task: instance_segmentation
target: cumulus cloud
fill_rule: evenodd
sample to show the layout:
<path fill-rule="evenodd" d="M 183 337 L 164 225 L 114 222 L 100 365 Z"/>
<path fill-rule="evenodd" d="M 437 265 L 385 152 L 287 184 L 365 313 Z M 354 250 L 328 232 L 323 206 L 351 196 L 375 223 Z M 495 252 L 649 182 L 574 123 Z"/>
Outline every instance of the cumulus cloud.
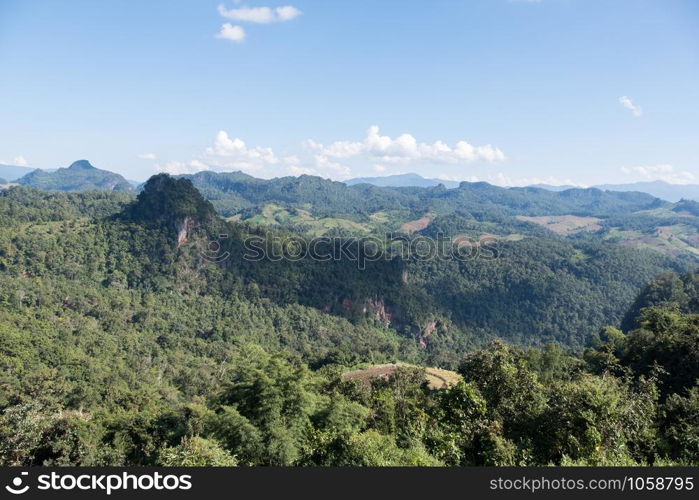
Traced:
<path fill-rule="evenodd" d="M 326 177 L 330 176 L 330 177 L 341 180 L 349 178 L 351 174 L 351 168 L 341 163 L 334 161 L 323 155 L 315 155 L 314 157 L 316 170 L 315 170 L 320 175 Z"/>
<path fill-rule="evenodd" d="M 244 6 L 227 9 L 222 3 L 218 7 L 218 11 L 221 16 L 227 19 L 240 23 L 266 24 L 281 23 L 293 20 L 303 13 L 297 8 L 290 5 L 278 7 L 250 7 Z M 246 33 L 243 27 L 236 24 L 224 23 L 216 37 L 221 39 L 225 39 L 240 43 L 245 39 Z M 237 5 L 241 2 L 238 0 L 233 0 Z"/>
<path fill-rule="evenodd" d="M 296 176 L 305 174 L 320 175 L 319 171 L 315 169 L 312 163 L 312 159 L 305 162 L 294 155 L 279 156 L 269 147 L 248 146 L 243 140 L 237 137 L 232 137 L 225 131 L 219 131 L 216 135 L 211 146 L 207 147 L 196 159 L 189 161 L 172 161 L 162 164 L 155 164 L 156 170 L 174 175 L 191 174 L 206 170 L 221 172 L 243 171 L 247 173 L 258 177 L 267 178 L 284 175 L 292 175 Z"/>
<path fill-rule="evenodd" d="M 0 159 L 0 164 L 7 164 L 15 166 L 28 166 L 28 162 L 27 161 L 22 155 L 14 157 L 12 161 L 7 161 Z"/>
<path fill-rule="evenodd" d="M 274 165 L 279 163 L 279 160 L 271 148 L 259 147 L 248 147 L 242 139 L 238 138 L 231 139 L 226 131 L 219 131 L 216 136 L 213 145 L 206 149 L 206 155 L 211 161 L 220 163 L 240 169 L 247 168 L 258 168 L 267 165 Z"/>
<path fill-rule="evenodd" d="M 633 103 L 632 99 L 627 96 L 621 96 L 618 100 L 621 105 L 632 113 L 634 117 L 639 117 L 643 115 L 643 110 L 641 106 Z"/>
<path fill-rule="evenodd" d="M 157 158 L 157 156 L 153 153 L 142 153 L 144 154 L 139 154 L 138 153 L 137 158 L 145 160 L 156 160 Z"/>
<path fill-rule="evenodd" d="M 193 162 L 171 162 L 156 166 L 161 171 L 180 174 L 196 172 L 207 169 L 220 172 L 239 170 L 263 178 L 285 175 L 316 175 L 341 180 L 351 177 L 356 166 L 359 170 L 372 166 L 375 172 L 388 172 L 392 167 L 421 166 L 432 168 L 436 163 L 456 168 L 477 161 L 495 163 L 505 160 L 505 155 L 501 150 L 490 145 L 475 146 L 462 139 L 451 146 L 442 140 L 431 143 L 418 142 L 411 134 L 403 134 L 394 138 L 380 134 L 379 127 L 375 126 L 368 129 L 365 139 L 358 141 L 336 141 L 326 145 L 312 139 L 303 142 L 298 151 L 281 154 L 269 147 L 248 145 L 242 138 L 233 136 L 223 130 L 217 133 L 212 143 Z"/>
<path fill-rule="evenodd" d="M 223 17 L 238 22 L 244 22 L 260 24 L 266 24 L 290 21 L 301 15 L 301 11 L 295 7 L 291 6 L 285 6 L 273 8 L 267 7 L 241 7 L 228 9 L 222 4 L 218 6 L 218 12 Z"/>
<path fill-rule="evenodd" d="M 187 162 L 171 161 L 164 164 L 156 164 L 156 169 L 157 171 L 174 175 L 191 174 L 206 170 L 209 170 L 209 166 L 198 160 L 194 160 Z"/>
<path fill-rule="evenodd" d="M 647 181 L 661 180 L 673 184 L 688 184 L 696 181 L 697 177 L 692 173 L 688 171 L 677 171 L 674 166 L 670 164 L 658 164 L 656 165 L 628 167 L 621 167 L 620 170 L 623 174 L 629 175 L 633 175 Z"/>
<path fill-rule="evenodd" d="M 233 25 L 229 23 L 226 23 L 222 25 L 220 30 L 216 37 L 220 39 L 224 39 L 239 43 L 243 41 L 246 35 L 245 31 L 242 27 L 237 25 Z"/>
<path fill-rule="evenodd" d="M 28 163 L 26 159 L 21 155 L 17 156 L 13 159 L 13 164 L 17 166 L 28 166 Z"/>
<path fill-rule="evenodd" d="M 403 134 L 394 138 L 380 134 L 379 126 L 373 126 L 368 129 L 366 137 L 361 141 L 338 141 L 325 145 L 312 140 L 306 141 L 306 145 L 318 158 L 339 160 L 357 158 L 361 158 L 380 165 L 387 164 L 466 164 L 478 161 L 493 163 L 505 161 L 505 154 L 499 149 L 490 145 L 475 146 L 464 140 L 458 141 L 455 145 L 450 145 L 441 140 L 431 143 L 418 142 L 411 134 Z"/>

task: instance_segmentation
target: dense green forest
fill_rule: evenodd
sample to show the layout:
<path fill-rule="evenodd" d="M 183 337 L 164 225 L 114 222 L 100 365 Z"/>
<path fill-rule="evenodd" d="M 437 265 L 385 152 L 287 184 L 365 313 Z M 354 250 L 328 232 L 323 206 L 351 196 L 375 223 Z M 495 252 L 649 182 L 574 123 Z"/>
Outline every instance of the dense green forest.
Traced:
<path fill-rule="evenodd" d="M 431 225 L 405 238 L 490 234 L 527 236 L 499 240 L 495 252 L 476 259 L 383 258 L 367 261 L 363 270 L 352 260 L 245 260 L 245 241 L 253 236 L 267 242 L 301 235 L 255 224 L 223 221 L 190 181 L 162 175 L 150 179 L 136 199 L 119 192 L 60 193 L 17 187 L 0 192 L 0 361 L 0 463 L 7 465 L 352 465 L 699 464 L 699 297 L 691 261 L 603 242 L 561 238 L 540 227 L 511 217 L 521 209 L 468 209 L 465 193 L 443 195 L 462 208 L 436 217 Z M 364 205 L 353 204 L 343 185 L 330 184 L 326 194 L 307 177 L 271 196 L 265 187 L 243 178 L 251 193 L 241 197 L 238 208 L 271 201 L 292 203 L 295 189 L 307 189 L 317 208 L 326 196 L 328 214 L 337 216 L 336 195 L 349 213 L 368 206 L 367 212 L 400 208 L 425 213 L 424 200 L 410 188 L 395 189 L 395 201 L 368 185 L 357 187 Z M 653 208 L 658 200 L 571 193 L 569 202 L 588 215 Z M 421 365 L 457 370 L 463 380 L 439 391 L 428 387 Z M 342 374 L 378 364 L 404 362 L 390 378 L 366 381 L 346 379 Z M 562 200 L 515 192 L 506 202 L 529 204 L 530 215 Z M 226 259 L 210 259 L 212 240 Z"/>

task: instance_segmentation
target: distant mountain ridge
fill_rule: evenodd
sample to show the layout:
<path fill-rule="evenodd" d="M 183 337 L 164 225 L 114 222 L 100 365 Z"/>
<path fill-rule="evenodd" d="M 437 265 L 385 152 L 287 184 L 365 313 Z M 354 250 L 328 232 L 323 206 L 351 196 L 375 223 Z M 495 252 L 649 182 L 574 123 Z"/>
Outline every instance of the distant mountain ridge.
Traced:
<path fill-rule="evenodd" d="M 527 215 L 566 215 L 603 216 L 660 208 L 667 203 L 648 194 L 636 193 L 605 192 L 598 189 L 573 189 L 559 193 L 537 188 L 503 188 L 483 182 L 461 182 L 457 188 L 448 189 L 444 186 L 424 187 L 379 187 L 367 183 L 351 185 L 307 175 L 283 177 L 267 180 L 255 178 L 241 172 L 218 173 L 208 171 L 182 177 L 189 178 L 205 197 L 213 203 L 219 213 L 226 217 L 249 211 L 259 211 L 264 204 L 275 203 L 304 210 L 311 209 L 315 215 L 326 217 L 348 216 L 359 217 L 385 210 L 407 210 L 423 216 L 426 210 L 444 214 L 456 211 L 469 211 L 473 214 Z"/>
<path fill-rule="evenodd" d="M 34 168 L 23 166 L 14 165 L 0 164 L 0 178 L 5 179 L 6 182 L 12 182 L 18 179 L 35 170 Z"/>
<path fill-rule="evenodd" d="M 699 201 L 699 185 L 686 184 L 688 185 L 672 184 L 660 180 L 649 182 L 641 182 L 626 184 L 608 184 L 596 186 L 597 188 L 612 191 L 636 191 L 643 192 L 668 201 L 675 202 L 685 199 Z"/>
<path fill-rule="evenodd" d="M 684 184 L 673 184 L 658 180 L 659 181 L 642 182 L 622 184 L 607 184 L 592 186 L 605 191 L 628 192 L 642 192 L 667 201 L 677 202 L 683 199 L 690 200 L 699 201 L 699 185 Z M 569 185 L 563 185 L 557 186 L 545 184 L 538 184 L 531 186 L 556 192 L 564 191 L 576 187 Z"/>
<path fill-rule="evenodd" d="M 227 216 L 258 210 L 267 203 L 279 203 L 292 207 L 312 206 L 315 216 L 363 216 L 383 210 L 408 210 L 416 213 L 428 209 L 441 213 L 449 213 L 455 210 L 470 210 L 474 215 L 486 211 L 506 215 L 575 215 L 601 216 L 660 208 L 664 202 L 659 198 L 638 190 L 631 192 L 593 188 L 572 188 L 564 190 L 548 186 L 504 188 L 483 182 L 446 182 L 436 179 L 425 179 L 417 174 L 405 174 L 380 178 L 357 178 L 344 183 L 309 175 L 282 177 L 268 180 L 256 178 L 242 172 L 221 172 L 206 171 L 191 175 L 186 175 L 207 199 L 212 202 L 220 214 Z M 80 191 L 99 190 L 130 192 L 135 190 L 133 184 L 120 175 L 106 170 L 97 169 L 86 160 L 79 160 L 69 166 L 52 171 L 35 170 L 15 181 L 21 185 L 45 190 L 66 191 Z M 396 185 L 376 186 L 373 182 Z M 421 183 L 426 186 L 401 186 Z"/>
<path fill-rule="evenodd" d="M 685 199 L 699 201 L 699 185 L 686 184 L 688 185 L 674 184 L 659 180 L 655 181 L 620 184 L 606 184 L 590 186 L 605 191 L 628 192 L 639 192 L 649 194 L 657 198 L 672 202 L 676 202 Z M 383 187 L 433 187 L 441 184 L 450 189 L 459 187 L 460 182 L 425 178 L 415 173 L 410 173 L 380 177 L 367 177 L 355 178 L 344 181 L 346 185 L 367 184 Z M 571 189 L 579 189 L 579 186 L 569 185 L 553 185 L 540 183 L 526 187 L 540 188 L 548 191 L 559 192 Z"/>
<path fill-rule="evenodd" d="M 133 186 L 121 175 L 105 170 L 97 169 L 86 160 L 78 160 L 66 168 L 60 168 L 55 171 L 50 172 L 39 169 L 33 171 L 20 178 L 17 183 L 24 186 L 47 190 L 64 191 L 82 191 L 95 190 L 122 191 L 126 192 L 133 191 Z"/>
<path fill-rule="evenodd" d="M 358 184 L 370 184 L 381 187 L 434 187 L 441 184 L 448 188 L 457 188 L 461 182 L 445 180 L 425 178 L 416 173 L 401 174 L 378 177 L 362 177 L 350 179 L 343 182 L 350 186 Z"/>

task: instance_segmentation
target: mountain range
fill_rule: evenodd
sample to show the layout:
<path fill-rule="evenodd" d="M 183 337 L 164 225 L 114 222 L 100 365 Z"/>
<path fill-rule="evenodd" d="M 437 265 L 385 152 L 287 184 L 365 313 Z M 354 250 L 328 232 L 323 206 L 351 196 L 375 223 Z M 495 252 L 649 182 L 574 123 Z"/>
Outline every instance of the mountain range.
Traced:
<path fill-rule="evenodd" d="M 240 173 L 206 173 L 183 177 L 153 176 L 137 194 L 112 190 L 64 192 L 14 186 L 0 191 L 0 446 L 0 465 L 191 465 L 193 458 L 201 465 L 410 465 L 589 464 L 604 454 L 604 464 L 696 463 L 696 381 L 699 377 L 697 298 L 696 251 L 699 202 L 669 203 L 646 194 L 577 189 L 557 193 L 535 188 L 505 189 L 483 183 L 463 183 L 457 188 L 352 186 L 308 176 L 262 180 Z M 425 241 L 442 242 L 449 253 L 425 254 L 416 249 Z M 307 236 L 328 233 L 337 237 L 312 239 Z M 374 247 L 360 247 L 368 234 Z"/>
<path fill-rule="evenodd" d="M 131 191 L 139 186 L 138 182 L 128 180 L 116 173 L 95 168 L 86 160 L 75 161 L 69 168 L 41 170 L 29 167 L 10 165 L 0 165 L 0 179 L 4 180 L 1 184 L 12 182 L 41 189 L 65 191 L 110 190 Z M 591 186 L 593 188 L 605 191 L 646 193 L 666 201 L 675 202 L 685 199 L 699 201 L 699 185 L 685 184 L 687 185 L 673 184 L 662 181 L 653 181 L 622 184 L 606 184 Z M 407 173 L 377 177 L 359 177 L 342 182 L 349 187 L 364 184 L 380 187 L 398 188 L 421 187 L 425 188 L 443 186 L 448 189 L 457 189 L 462 182 L 429 178 L 425 178 L 415 173 Z M 581 188 L 571 185 L 563 185 L 535 184 L 528 187 L 541 189 L 554 192 L 559 192 Z M 220 173 L 231 178 L 237 176 L 242 179 L 247 176 L 241 172 Z M 198 179 L 219 175 L 216 172 L 201 172 Z"/>
<path fill-rule="evenodd" d="M 349 184 L 307 175 L 262 180 L 241 172 L 220 173 L 205 171 L 180 177 L 189 179 L 204 197 L 212 203 L 219 215 L 229 219 L 315 236 L 340 235 L 381 235 L 390 232 L 426 233 L 442 231 L 458 241 L 470 237 L 494 236 L 504 241 L 548 234 L 571 239 L 607 242 L 653 251 L 694 261 L 699 258 L 699 204 L 688 200 L 674 204 L 638 191 L 606 191 L 596 188 L 572 188 L 560 191 L 536 187 L 503 188 L 482 182 L 461 182 L 458 187 L 449 189 L 442 185 L 426 187 L 383 187 L 365 183 Z M 36 171 L 22 177 L 17 183 L 24 186 L 61 191 L 117 190 L 129 194 L 134 190 L 122 176 L 97 169 L 84 159 L 66 168 L 52 172 Z"/>
<path fill-rule="evenodd" d="M 363 177 L 355 178 L 344 181 L 346 185 L 367 184 L 384 187 L 433 187 L 441 184 L 448 188 L 455 188 L 459 186 L 460 182 L 446 180 L 425 178 L 415 173 L 402 174 L 374 177 Z"/>
<path fill-rule="evenodd" d="M 623 192 L 641 192 L 650 194 L 658 198 L 673 202 L 679 201 L 683 199 L 690 200 L 699 201 L 699 185 L 685 184 L 672 184 L 664 181 L 656 180 L 658 181 L 641 182 L 622 184 L 605 184 L 593 186 L 594 187 L 603 190 Z M 538 184 L 531 186 L 553 191 L 563 191 L 577 187 L 570 185 L 563 185 L 557 186 L 545 184 Z"/>
<path fill-rule="evenodd" d="M 682 199 L 699 201 L 699 185 L 685 184 L 687 185 L 673 184 L 658 180 L 658 181 L 621 184 L 606 184 L 590 186 L 605 191 L 634 192 L 642 192 L 667 201 L 676 202 Z M 353 185 L 365 183 L 377 186 L 392 187 L 429 187 L 441 184 L 448 188 L 455 188 L 459 186 L 460 182 L 435 179 L 428 179 L 414 173 L 403 174 L 380 177 L 372 177 L 356 178 L 345 181 L 346 185 Z M 557 192 L 580 187 L 569 185 L 556 186 L 547 184 L 535 184 L 530 186 Z"/>

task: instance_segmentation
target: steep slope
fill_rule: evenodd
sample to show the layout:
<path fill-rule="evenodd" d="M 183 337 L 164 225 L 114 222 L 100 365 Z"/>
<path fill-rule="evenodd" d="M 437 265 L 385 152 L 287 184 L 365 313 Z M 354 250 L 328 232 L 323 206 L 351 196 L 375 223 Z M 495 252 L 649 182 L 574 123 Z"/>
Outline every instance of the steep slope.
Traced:
<path fill-rule="evenodd" d="M 640 317 L 641 309 L 660 306 L 676 309 L 683 314 L 699 314 L 699 273 L 694 272 L 684 274 L 668 273 L 660 276 L 646 284 L 640 292 L 626 314 L 621 324 L 622 330 L 629 331 L 639 326 L 637 322 Z"/>
<path fill-rule="evenodd" d="M 217 219 L 217 214 L 212 204 L 204 198 L 188 179 L 178 179 L 165 174 L 160 174 L 150 178 L 141 191 L 134 203 L 125 208 L 121 215 L 122 219 L 138 222 L 146 222 L 158 225 L 168 225 L 181 223 L 185 218 L 194 218 L 203 223 L 209 222 Z"/>
<path fill-rule="evenodd" d="M 133 190 L 132 185 L 119 174 L 95 168 L 86 160 L 79 160 L 67 167 L 51 172 L 36 170 L 24 176 L 17 181 L 20 185 L 48 190 L 65 191 L 80 191 L 97 190 L 120 191 L 129 192 Z"/>

